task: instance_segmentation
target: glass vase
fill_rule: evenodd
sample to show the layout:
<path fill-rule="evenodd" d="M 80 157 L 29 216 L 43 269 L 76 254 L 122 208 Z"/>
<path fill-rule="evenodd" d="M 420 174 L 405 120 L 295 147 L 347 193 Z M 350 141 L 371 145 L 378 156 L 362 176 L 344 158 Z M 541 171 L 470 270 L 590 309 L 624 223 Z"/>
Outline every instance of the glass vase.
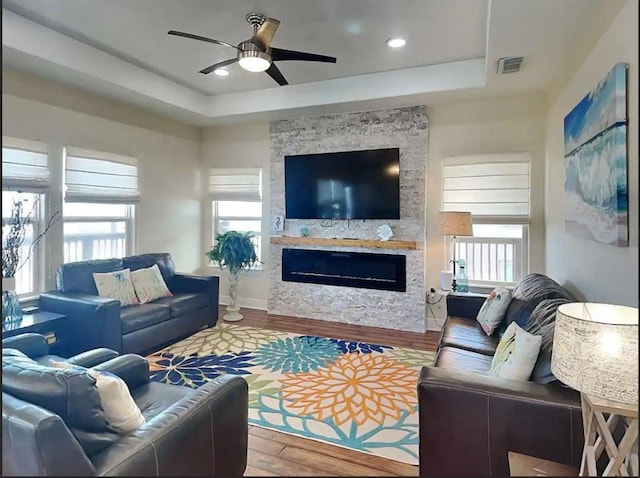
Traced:
<path fill-rule="evenodd" d="M 224 321 L 240 321 L 243 317 L 239 312 L 239 306 L 237 305 L 238 283 L 239 279 L 240 271 L 234 271 L 236 272 L 229 271 L 228 275 L 229 283 L 229 303 L 226 309 L 228 313 L 223 316 Z"/>
<path fill-rule="evenodd" d="M 13 277 L 2 279 L 2 318 L 3 324 L 10 323 L 22 320 L 23 316 L 22 310 L 19 301 L 18 297 L 15 291 L 15 278 Z"/>

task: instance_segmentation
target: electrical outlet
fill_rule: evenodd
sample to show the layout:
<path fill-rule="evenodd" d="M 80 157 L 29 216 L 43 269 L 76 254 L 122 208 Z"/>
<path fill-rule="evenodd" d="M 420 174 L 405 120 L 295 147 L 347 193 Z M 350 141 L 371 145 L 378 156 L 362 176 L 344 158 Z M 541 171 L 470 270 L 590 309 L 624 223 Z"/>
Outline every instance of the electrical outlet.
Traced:
<path fill-rule="evenodd" d="M 444 301 L 438 301 L 438 300 L 441 296 L 437 294 L 432 304 L 430 304 L 434 311 L 435 315 L 439 317 L 444 311 Z"/>
<path fill-rule="evenodd" d="M 446 303 L 446 298 L 442 294 L 438 292 L 432 287 L 427 294 L 427 306 L 428 316 L 438 320 L 443 320 L 446 315 L 445 309 Z"/>

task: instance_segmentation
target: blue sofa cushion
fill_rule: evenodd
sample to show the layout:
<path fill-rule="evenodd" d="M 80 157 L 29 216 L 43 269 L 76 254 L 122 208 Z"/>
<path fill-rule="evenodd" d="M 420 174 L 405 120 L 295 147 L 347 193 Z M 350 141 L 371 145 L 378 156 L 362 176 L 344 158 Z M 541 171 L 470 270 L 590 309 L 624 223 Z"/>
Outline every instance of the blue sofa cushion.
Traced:
<path fill-rule="evenodd" d="M 208 307 L 209 305 L 209 299 L 207 295 L 203 293 L 184 293 L 182 294 L 176 294 L 171 297 L 162 298 L 152 302 L 152 304 L 159 304 L 167 306 L 170 308 L 172 317 L 177 317 L 193 311 Z"/>
<path fill-rule="evenodd" d="M 149 327 L 156 324 L 169 320 L 171 318 L 171 314 L 169 306 L 155 303 L 144 304 L 136 305 L 122 309 L 120 317 L 122 325 L 122 333 L 125 334 Z"/>
<path fill-rule="evenodd" d="M 57 289 L 64 293 L 79 293 L 97 296 L 98 293 L 92 273 L 105 273 L 124 269 L 122 259 L 103 259 L 101 260 L 91 260 L 64 264 L 58 268 L 56 276 Z"/>
<path fill-rule="evenodd" d="M 171 289 L 172 278 L 175 274 L 175 264 L 169 253 L 149 253 L 133 256 L 129 256 L 122 259 L 124 268 L 128 268 L 134 271 L 143 268 L 148 268 L 157 264 L 163 278 L 167 286 Z"/>

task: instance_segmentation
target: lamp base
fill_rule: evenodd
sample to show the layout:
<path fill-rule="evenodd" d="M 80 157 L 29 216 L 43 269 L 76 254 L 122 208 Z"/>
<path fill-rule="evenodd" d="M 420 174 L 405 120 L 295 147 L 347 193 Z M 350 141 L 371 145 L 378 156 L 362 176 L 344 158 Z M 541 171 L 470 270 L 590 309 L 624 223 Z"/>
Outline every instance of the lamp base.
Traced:
<path fill-rule="evenodd" d="M 579 476 L 639 476 L 638 451 L 638 404 L 624 404 L 594 397 L 581 393 L 582 410 L 585 440 Z M 596 463 L 605 451 L 609 457 L 609 461 L 602 474 L 598 475 Z M 613 432 L 621 422 L 625 424 L 625 433 L 617 443 L 613 436 Z"/>
<path fill-rule="evenodd" d="M 457 290 L 457 283 L 455 278 L 453 279 L 452 280 L 451 287 L 453 292 L 456 292 Z"/>

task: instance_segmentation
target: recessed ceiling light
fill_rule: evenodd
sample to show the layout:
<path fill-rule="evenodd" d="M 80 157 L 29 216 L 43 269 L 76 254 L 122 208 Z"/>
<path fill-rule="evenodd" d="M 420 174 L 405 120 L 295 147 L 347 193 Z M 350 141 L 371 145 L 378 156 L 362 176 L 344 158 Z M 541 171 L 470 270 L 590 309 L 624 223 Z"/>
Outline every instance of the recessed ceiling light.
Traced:
<path fill-rule="evenodd" d="M 402 38 L 397 37 L 395 38 L 391 38 L 386 41 L 387 46 L 391 47 L 392 48 L 399 48 L 405 46 L 406 42 L 406 40 Z"/>
<path fill-rule="evenodd" d="M 221 68 L 214 70 L 214 73 L 217 75 L 222 77 L 227 76 L 229 75 L 229 71 L 225 69 L 219 69 Z"/>

